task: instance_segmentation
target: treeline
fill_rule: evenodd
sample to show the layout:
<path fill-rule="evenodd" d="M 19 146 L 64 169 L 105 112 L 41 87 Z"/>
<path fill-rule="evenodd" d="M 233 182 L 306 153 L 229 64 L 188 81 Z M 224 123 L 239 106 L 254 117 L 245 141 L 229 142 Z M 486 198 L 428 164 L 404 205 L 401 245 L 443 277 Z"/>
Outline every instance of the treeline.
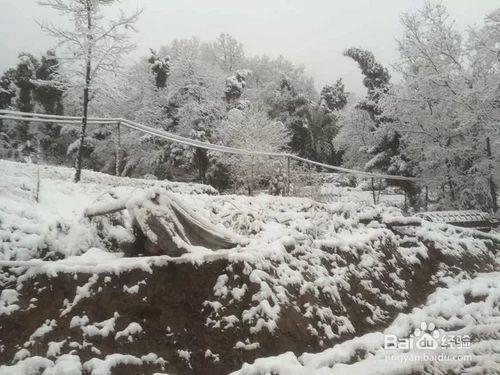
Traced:
<path fill-rule="evenodd" d="M 379 63 L 371 51 L 351 47 L 344 52 L 360 67 L 367 93 L 362 99 L 347 93 L 341 78 L 316 92 L 313 81 L 300 67 L 282 57 L 248 56 L 243 47 L 234 37 L 223 33 L 213 42 L 203 42 L 196 38 L 176 40 L 155 50 L 137 61 L 126 61 L 124 70 L 114 69 L 90 84 L 90 114 L 95 116 L 122 117 L 195 139 L 223 145 L 262 151 L 286 151 L 324 163 L 423 179 L 422 183 L 400 182 L 396 184 L 406 192 L 413 207 L 422 207 L 422 187 L 431 186 L 433 199 L 439 208 L 477 208 L 497 211 L 497 187 L 500 182 L 500 45 L 500 8 L 486 16 L 483 27 L 460 33 L 442 5 L 428 3 L 418 12 L 402 14 L 403 34 L 398 41 L 400 58 L 393 67 L 402 79 L 394 81 L 386 67 Z M 184 146 L 133 132 L 122 132 L 122 148 L 117 169 L 115 147 L 117 133 L 114 127 L 90 127 L 83 142 L 84 167 L 105 172 L 137 177 L 146 175 L 177 180 L 197 180 L 222 189 L 238 187 L 249 189 L 268 185 L 282 173 L 284 166 L 265 158 L 225 155 Z M 68 63 L 49 52 L 39 60 L 28 54 L 21 55 L 17 66 L 6 71 L 0 79 L 0 108 L 82 116 L 82 87 L 70 83 Z M 33 127 L 13 121 L 4 121 L 0 126 L 0 153 L 2 157 L 21 157 L 38 145 L 42 158 L 49 162 L 70 163 L 80 149 L 79 129 L 52 125 Z"/>
<path fill-rule="evenodd" d="M 124 72 L 92 87 L 90 115 L 126 118 L 198 140 L 262 151 L 289 151 L 304 157 L 331 164 L 339 164 L 342 156 L 333 147 L 332 140 L 338 131 L 338 113 L 347 104 L 347 94 L 341 79 L 317 93 L 312 78 L 307 77 L 303 68 L 295 65 L 283 57 L 272 59 L 266 56 L 246 56 L 242 44 L 230 35 L 222 34 L 214 41 L 205 43 L 195 38 L 175 41 L 130 65 Z M 233 184 L 239 186 L 264 184 L 281 168 L 268 159 L 223 155 L 168 142 L 134 132 L 122 133 L 122 152 L 119 173 L 124 176 L 140 177 L 145 175 L 182 180 L 197 179 L 223 189 Z M 3 108 L 81 116 L 81 93 L 79 88 L 65 87 L 57 63 L 50 67 L 51 75 L 41 80 L 38 76 L 40 63 L 32 56 L 23 54 L 17 67 L 9 70 L 3 75 L 2 86 L 7 94 L 1 104 Z M 84 167 L 115 174 L 115 151 L 116 132 L 114 128 L 93 127 L 88 133 L 84 145 Z M 77 128 L 53 126 L 59 130 L 50 140 L 65 143 L 66 147 L 52 148 L 43 147 L 44 160 L 71 163 L 78 149 Z M 27 142 L 32 145 L 38 141 L 45 130 L 11 121 L 1 130 L 5 136 L 4 153 L 8 150 L 12 154 Z M 51 88 L 50 97 L 57 97 L 57 107 L 46 107 L 40 101 L 40 96 L 34 93 Z M 13 78 L 18 71 L 24 71 L 23 80 Z M 27 131 L 22 138 L 17 135 L 21 127 Z"/>
<path fill-rule="evenodd" d="M 432 186 L 439 208 L 478 208 L 489 211 L 498 211 L 497 188 L 500 183 L 500 59 L 500 8 L 485 17 L 484 25 L 478 29 L 470 27 L 466 33 L 459 32 L 443 5 L 428 3 L 420 11 L 402 14 L 401 20 L 404 32 L 398 43 L 400 58 L 393 68 L 402 76 L 399 82 L 393 82 L 386 68 L 382 67 L 368 51 L 350 49 L 345 53 L 358 62 L 365 77 L 364 82 L 368 92 L 366 97 L 343 111 L 340 122 L 341 129 L 334 141 L 335 147 L 344 151 L 344 163 L 349 166 L 399 175 L 423 178 L 422 184 L 402 184 L 410 195 L 412 206 L 421 206 L 421 188 L 426 184 Z"/>
<path fill-rule="evenodd" d="M 58 115 L 64 114 L 64 91 L 61 87 L 58 71 L 59 63 L 53 51 L 49 51 L 39 59 L 31 54 L 25 53 L 19 55 L 19 61 L 16 66 L 5 71 L 0 78 L 0 109 L 8 109 L 26 112 L 39 112 Z M 16 159 L 21 159 L 37 152 L 37 148 L 41 149 L 44 155 L 53 162 L 63 162 L 67 147 L 70 138 L 64 140 L 61 131 L 61 127 L 50 124 L 46 124 L 36 129 L 31 128 L 29 123 L 6 121 L 0 120 L 0 157 L 8 157 Z"/>

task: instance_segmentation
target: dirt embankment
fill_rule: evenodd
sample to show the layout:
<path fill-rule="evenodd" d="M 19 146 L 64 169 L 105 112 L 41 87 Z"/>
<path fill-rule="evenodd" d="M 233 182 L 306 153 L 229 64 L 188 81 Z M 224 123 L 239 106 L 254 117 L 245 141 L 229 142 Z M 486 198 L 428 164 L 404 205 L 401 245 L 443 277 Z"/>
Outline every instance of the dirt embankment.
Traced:
<path fill-rule="evenodd" d="M 334 301 L 328 293 L 310 293 L 292 285 L 286 288 L 290 303 L 281 306 L 277 327 L 272 333 L 265 329 L 253 333 L 241 317 L 254 303 L 251 297 L 260 290 L 250 279 L 244 262 L 231 262 L 225 259 L 204 263 L 198 266 L 188 263 L 171 263 L 153 269 L 151 274 L 138 269 L 128 271 L 118 275 L 101 273 L 91 284 L 86 295 L 74 305 L 69 313 L 61 314 L 78 293 L 77 289 L 88 284 L 92 274 L 60 274 L 54 277 L 43 275 L 25 282 L 20 290 L 19 312 L 0 318 L 0 334 L 3 350 L 0 354 L 0 364 L 10 363 L 21 348 L 27 348 L 32 356 L 50 357 L 47 353 L 50 342 L 63 342 L 60 352 L 77 354 L 83 362 L 95 357 L 103 358 L 112 353 L 130 354 L 139 357 L 153 352 L 167 361 L 164 370 L 170 374 L 226 374 L 257 358 L 292 351 L 297 354 L 317 351 L 356 335 L 383 328 L 399 313 L 420 304 L 437 285 L 433 281 L 437 269 L 460 267 L 472 272 L 491 269 L 489 258 L 454 259 L 443 255 L 429 244 L 429 257 L 420 259 L 422 264 L 402 270 L 401 263 L 389 243 L 380 248 L 385 266 L 382 277 L 371 277 L 370 293 L 364 286 L 364 282 L 353 274 L 350 278 L 349 286 L 339 291 L 339 299 Z M 228 287 L 233 283 L 248 285 L 248 290 L 241 299 L 230 298 L 226 305 L 223 297 L 219 296 L 220 303 L 225 304 L 224 315 L 237 317 L 232 323 L 229 319 L 214 324 L 214 308 L 206 301 L 214 301 L 214 288 L 221 275 L 227 275 Z M 316 315 L 307 314 L 303 306 L 329 307 L 334 314 L 348 317 L 356 332 L 344 331 L 332 325 L 333 334 L 330 338 L 312 332 L 322 320 Z M 89 322 L 102 322 L 116 316 L 115 326 L 107 335 L 92 335 L 77 325 L 70 329 L 72 317 L 87 315 Z M 380 296 L 388 294 L 402 302 L 389 286 L 393 284 L 391 278 L 391 273 L 398 273 L 406 285 L 405 307 L 399 308 Z M 112 373 L 145 374 L 161 371 L 159 364 L 144 364 L 140 366 L 118 364 Z M 51 331 L 30 343 L 30 336 L 49 319 L 56 322 Z M 132 322 L 138 323 L 143 331 L 133 335 L 116 338 L 116 332 L 122 331 Z M 344 259 L 336 266 L 346 266 L 357 263 L 354 254 L 345 254 Z M 375 320 L 373 307 L 378 307 L 384 319 Z M 324 248 L 328 253 L 336 250 Z"/>

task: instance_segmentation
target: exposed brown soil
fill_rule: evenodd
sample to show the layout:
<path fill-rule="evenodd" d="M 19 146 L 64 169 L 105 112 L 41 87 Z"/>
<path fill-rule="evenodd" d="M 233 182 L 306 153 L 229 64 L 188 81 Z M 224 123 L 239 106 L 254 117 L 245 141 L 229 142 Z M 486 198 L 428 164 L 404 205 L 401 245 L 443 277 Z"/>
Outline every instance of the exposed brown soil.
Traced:
<path fill-rule="evenodd" d="M 244 282 L 250 289 L 240 301 L 228 305 L 223 314 L 241 317 L 242 312 L 252 306 L 251 297 L 257 288 L 243 271 L 244 263 L 230 263 L 226 258 L 200 265 L 171 263 L 153 269 L 151 274 L 137 269 L 119 274 L 98 274 L 98 280 L 92 287 L 92 297 L 84 299 L 66 316 L 60 317 L 65 298 L 72 302 L 77 287 L 86 284 L 91 274 L 60 274 L 54 277 L 42 276 L 27 282 L 22 286 L 20 305 L 22 309 L 14 314 L 0 317 L 0 344 L 5 346 L 0 355 L 0 364 L 10 363 L 18 350 L 29 340 L 29 336 L 48 319 L 56 319 L 57 327 L 30 348 L 31 356 L 46 356 L 49 341 L 67 340 L 62 352 L 69 352 L 68 342 L 90 343 L 101 352 L 97 357 L 104 358 L 106 354 L 121 353 L 139 356 L 154 352 L 168 362 L 164 370 L 170 374 L 226 374 L 241 367 L 244 362 L 252 362 L 258 357 L 275 355 L 288 351 L 298 354 L 319 351 L 335 343 L 351 338 L 354 334 L 343 334 L 340 338 L 329 340 L 312 335 L 308 329 L 309 321 L 304 318 L 304 312 L 291 305 L 282 307 L 277 330 L 272 334 L 265 329 L 253 335 L 241 320 L 232 328 L 212 328 L 205 323 L 213 310 L 204 306 L 204 302 L 214 300 L 213 288 L 220 274 L 228 274 L 230 282 L 237 277 L 239 283 Z M 307 302 L 329 307 L 333 312 L 346 315 L 355 327 L 357 335 L 381 329 L 389 324 L 401 310 L 387 304 L 376 294 L 370 294 L 354 276 L 350 281 L 350 291 L 341 291 L 340 298 L 347 311 L 327 295 L 300 294 L 298 290 L 291 287 L 287 290 L 296 306 L 302 306 Z M 443 256 L 428 242 L 429 257 L 400 276 L 406 281 L 408 295 L 406 311 L 422 303 L 437 285 L 432 281 L 436 271 L 440 266 L 472 271 L 480 271 L 492 269 L 487 259 L 468 257 L 457 259 Z M 115 340 L 114 333 L 106 337 L 83 337 L 80 327 L 68 328 L 72 316 L 88 315 L 90 322 L 99 322 L 111 318 L 115 312 L 119 313 L 115 332 L 122 330 L 131 322 L 138 322 L 144 330 L 134 342 Z M 383 247 L 386 267 L 382 278 L 373 278 L 373 286 L 388 294 L 392 284 L 389 273 L 401 268 L 401 261 L 389 244 Z M 151 374 L 161 370 L 157 364 L 139 367 L 121 365 L 113 369 L 113 374 Z M 386 311 L 387 316 L 383 323 L 369 324 L 366 319 L 373 314 L 368 307 L 357 302 L 355 296 L 362 296 L 365 301 Z M 248 339 L 261 345 L 255 350 L 234 349 L 236 342 Z M 96 356 L 89 346 L 75 351 L 83 362 Z M 123 292 L 123 286 L 134 286 L 143 279 L 146 284 L 141 286 L 138 294 Z M 177 350 L 192 351 L 190 363 L 179 357 Z M 204 356 L 207 349 L 220 356 L 218 362 Z M 32 297 L 38 298 L 34 308 L 28 309 Z M 333 253 L 337 249 L 323 249 Z M 347 254 L 344 262 L 351 262 Z M 105 283 L 107 275 L 112 279 Z"/>

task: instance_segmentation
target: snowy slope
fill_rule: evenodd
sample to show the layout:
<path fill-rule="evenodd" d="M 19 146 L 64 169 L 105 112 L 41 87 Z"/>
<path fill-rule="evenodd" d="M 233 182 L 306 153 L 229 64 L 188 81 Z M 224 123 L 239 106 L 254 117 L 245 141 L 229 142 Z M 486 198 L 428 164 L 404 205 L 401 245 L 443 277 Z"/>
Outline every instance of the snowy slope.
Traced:
<path fill-rule="evenodd" d="M 320 353 L 305 353 L 297 357 L 291 351 L 278 356 L 258 359 L 251 365 L 247 364 L 231 375 L 254 375 L 271 373 L 278 375 L 299 375 L 356 374 L 391 375 L 428 373 L 433 374 L 500 374 L 500 272 L 478 274 L 477 276 L 460 280 L 453 278 L 447 279 L 445 286 L 429 296 L 426 303 L 407 314 L 400 314 L 391 325 L 381 332 L 374 332 L 346 341 Z M 384 348 L 384 334 L 400 338 L 417 339 L 427 333 L 435 333 L 438 341 L 445 340 L 449 346 L 435 350 L 423 350 L 418 348 L 394 350 L 390 348 Z M 471 338 L 470 344 L 459 346 L 447 338 L 453 339 L 464 337 Z M 447 359 L 433 360 L 428 358 L 440 357 Z"/>
<path fill-rule="evenodd" d="M 254 365 L 246 365 L 241 370 L 240 374 L 274 373 L 278 374 L 329 373 L 328 365 L 362 375 L 368 367 L 377 368 L 384 353 L 379 341 L 384 328 L 404 338 L 425 319 L 446 330 L 471 329 L 478 324 L 482 327 L 475 342 L 478 361 L 467 366 L 491 369 L 499 339 L 492 331 L 498 323 L 498 262 L 500 237 L 404 217 L 398 208 L 346 202 L 323 204 L 305 198 L 223 196 L 204 186 L 118 178 L 85 171 L 83 184 L 73 184 L 71 169 L 43 167 L 39 204 L 33 198 L 36 167 L 1 161 L 2 184 L 0 192 L 1 273 L 0 324 L 0 374 L 27 373 L 29 369 L 45 369 L 45 373 L 78 373 L 81 369 L 93 374 L 166 372 L 174 374 L 226 374 L 262 356 Z M 196 213 L 208 219 L 215 226 L 228 229 L 246 238 L 245 243 L 233 249 L 214 251 L 199 247 L 175 259 L 167 256 L 126 258 L 121 252 L 110 252 L 99 221 L 82 217 L 85 208 L 112 195 L 116 197 L 126 197 L 148 188 L 169 189 Z M 419 363 L 395 368 L 392 373 L 423 369 Z M 382 372 L 393 368 L 382 365 Z M 345 365 L 354 362 L 352 371 Z M 454 314 L 458 308 L 465 316 Z"/>
<path fill-rule="evenodd" d="M 138 189 L 155 187 L 169 191 L 187 194 L 217 194 L 216 190 L 206 185 L 179 183 L 124 178 L 120 178 L 96 172 L 83 170 L 82 183 L 76 185 L 72 181 L 74 170 L 69 168 L 42 166 L 38 169 L 36 165 L 10 162 L 0 159 L 0 237 L 2 241 L 0 249 L 0 260 L 26 260 L 46 257 L 49 252 L 58 256 L 78 255 L 92 247 L 98 247 L 102 245 L 97 237 L 95 229 L 83 216 L 84 210 L 97 200 L 112 195 L 129 195 Z M 38 194 L 39 202 L 35 202 Z"/>

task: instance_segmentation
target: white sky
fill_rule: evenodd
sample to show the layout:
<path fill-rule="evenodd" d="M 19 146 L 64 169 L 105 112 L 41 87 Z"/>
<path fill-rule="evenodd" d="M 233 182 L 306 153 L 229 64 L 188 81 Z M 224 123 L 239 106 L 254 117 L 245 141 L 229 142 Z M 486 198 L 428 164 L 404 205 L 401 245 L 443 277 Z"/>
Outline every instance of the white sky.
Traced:
<path fill-rule="evenodd" d="M 395 40 L 401 35 L 400 14 L 406 10 L 420 8 L 425 0 L 177 0 L 121 0 L 121 8 L 128 9 L 144 8 L 144 12 L 137 26 L 140 32 L 135 36 L 138 49 L 133 56 L 144 54 L 151 48 L 157 48 L 177 38 L 197 36 L 204 40 L 212 40 L 223 31 L 232 34 L 243 43 L 248 54 L 266 54 L 275 57 L 281 54 L 296 63 L 305 65 L 308 74 L 314 78 L 317 88 L 343 77 L 348 90 L 361 94 L 364 90 L 356 63 L 342 55 L 343 50 L 351 46 L 362 47 L 371 50 L 379 61 L 387 65 L 395 62 L 398 57 Z M 0 72 L 15 64 L 17 55 L 23 51 L 40 54 L 55 44 L 52 40 L 41 34 L 35 20 L 56 20 L 54 11 L 38 5 L 36 0 L 0 0 Z M 463 30 L 469 25 L 480 25 L 485 14 L 500 6 L 500 0 L 443 0 L 459 29 Z"/>

